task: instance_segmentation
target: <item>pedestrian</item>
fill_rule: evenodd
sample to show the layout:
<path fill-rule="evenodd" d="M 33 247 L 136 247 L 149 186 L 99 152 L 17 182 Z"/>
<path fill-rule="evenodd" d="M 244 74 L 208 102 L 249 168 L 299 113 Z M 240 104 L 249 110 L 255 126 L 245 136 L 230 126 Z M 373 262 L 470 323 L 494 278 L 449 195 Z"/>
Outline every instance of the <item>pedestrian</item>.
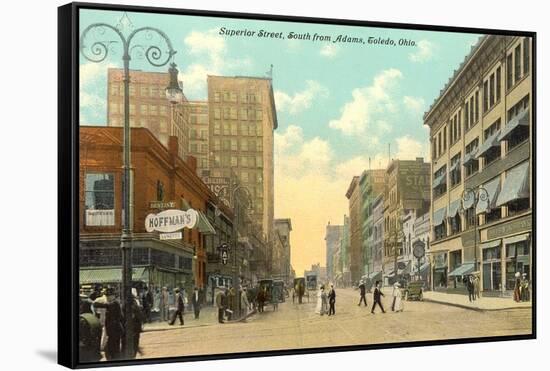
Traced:
<path fill-rule="evenodd" d="M 263 313 L 264 311 L 264 306 L 266 295 L 265 287 L 261 287 L 261 285 L 258 290 L 257 298 L 258 306 L 258 311 L 259 313 Z"/>
<path fill-rule="evenodd" d="M 169 325 L 174 325 L 175 321 L 176 321 L 176 317 L 178 317 L 180 321 L 180 325 L 184 325 L 183 313 L 184 311 L 184 301 L 183 297 L 178 288 L 176 288 L 175 291 L 175 311 L 170 322 L 169 321 Z"/>
<path fill-rule="evenodd" d="M 402 293 L 401 286 L 399 282 L 394 283 L 394 289 L 393 293 L 394 299 L 394 303 L 392 309 L 392 311 L 398 312 L 402 312 L 403 310 L 403 306 Z"/>
<path fill-rule="evenodd" d="M 224 290 L 218 290 L 220 291 L 216 294 L 215 299 L 216 306 L 218 309 L 218 322 L 220 323 L 224 323 L 225 303 L 225 294 Z"/>
<path fill-rule="evenodd" d="M 168 291 L 166 286 L 163 286 L 161 291 L 159 304 L 160 316 L 162 321 L 168 321 L 169 317 L 169 296 Z"/>
<path fill-rule="evenodd" d="M 242 289 L 240 298 L 241 302 L 241 309 L 242 311 L 241 316 L 247 317 L 248 311 L 250 304 L 248 299 L 248 295 L 246 287 Z"/>
<path fill-rule="evenodd" d="M 91 311 L 91 305 L 93 302 L 85 295 L 80 295 L 80 306 L 79 329 L 79 358 L 81 362 L 95 362 L 100 361 L 101 357 L 100 345 L 102 333 L 100 321 Z"/>
<path fill-rule="evenodd" d="M 360 295 L 360 300 L 358 306 L 360 306 L 363 301 L 366 307 L 367 306 L 366 293 L 366 288 L 365 284 L 363 280 L 361 280 L 359 285 Z"/>
<path fill-rule="evenodd" d="M 469 301 L 471 302 L 476 300 L 476 298 L 474 288 L 473 276 L 471 275 L 467 277 L 467 288 L 469 295 Z"/>
<path fill-rule="evenodd" d="M 479 275 L 473 275 L 473 284 L 474 298 L 480 299 L 480 280 L 478 276 Z"/>
<path fill-rule="evenodd" d="M 146 286 L 144 286 L 144 291 L 143 289 L 142 296 L 141 305 L 143 309 L 144 318 L 147 323 L 151 322 L 151 313 L 153 305 L 153 295 L 150 289 Z M 136 298 L 137 300 L 137 295 Z"/>
<path fill-rule="evenodd" d="M 316 313 L 320 314 L 322 317 L 325 313 L 329 312 L 327 310 L 328 305 L 327 294 L 326 294 L 324 285 L 322 285 L 319 290 L 318 295 L 318 300 L 316 309 Z"/>
<path fill-rule="evenodd" d="M 335 305 L 336 295 L 335 291 L 334 286 L 332 283 L 330 288 L 328 296 L 329 304 L 329 309 L 328 316 L 335 315 Z"/>
<path fill-rule="evenodd" d="M 193 306 L 194 312 L 194 317 L 195 319 L 199 319 L 200 311 L 200 298 L 199 291 L 197 287 L 194 287 L 194 290 L 192 295 L 192 299 L 191 301 Z"/>
<path fill-rule="evenodd" d="M 520 272 L 516 272 L 515 275 L 515 284 L 513 293 L 513 297 L 514 301 L 519 302 L 521 301 L 521 281 L 520 276 L 521 276 Z"/>
<path fill-rule="evenodd" d="M 397 310 L 396 309 L 395 310 L 397 298 L 401 293 L 401 292 L 399 288 L 400 284 L 397 282 L 395 282 L 393 286 L 392 294 L 393 300 L 392 298 L 392 303 L 391 310 L 393 311 Z"/>
<path fill-rule="evenodd" d="M 105 308 L 105 329 L 107 338 L 105 348 L 105 356 L 107 360 L 116 360 L 120 358 L 121 354 L 121 340 L 123 332 L 122 315 L 121 305 L 116 298 L 114 290 L 111 286 L 106 289 L 106 302 L 103 303 L 95 301 L 94 306 L 98 308 Z"/>
<path fill-rule="evenodd" d="M 521 289 L 520 291 L 521 295 L 520 297 L 521 301 L 526 302 L 530 300 L 529 280 L 527 278 L 527 274 L 523 272 L 522 276 L 521 285 Z"/>
<path fill-rule="evenodd" d="M 227 317 L 228 317 L 228 321 L 231 321 L 233 314 L 236 309 L 236 295 L 235 290 L 233 286 L 231 286 L 226 294 L 228 304 L 226 310 L 228 314 Z"/>
<path fill-rule="evenodd" d="M 140 340 L 140 335 L 143 329 L 142 327 L 144 322 L 146 318 L 145 313 L 142 306 L 139 301 L 139 300 L 136 288 L 132 288 L 132 295 L 133 297 L 131 309 L 131 317 L 127 325 L 132 327 L 133 335 L 133 346 L 132 353 L 127 356 L 131 359 L 134 359 L 139 351 L 141 355 L 141 351 L 139 346 Z M 122 345 L 122 349 L 126 349 L 125 342 L 126 338 L 123 336 L 121 341 Z"/>
<path fill-rule="evenodd" d="M 381 297 L 385 295 L 382 292 L 379 287 L 380 282 L 376 280 L 375 284 L 375 288 L 373 294 L 373 303 L 371 311 L 372 314 L 375 314 L 374 310 L 377 304 L 378 304 L 383 314 L 385 311 L 381 301 Z"/>

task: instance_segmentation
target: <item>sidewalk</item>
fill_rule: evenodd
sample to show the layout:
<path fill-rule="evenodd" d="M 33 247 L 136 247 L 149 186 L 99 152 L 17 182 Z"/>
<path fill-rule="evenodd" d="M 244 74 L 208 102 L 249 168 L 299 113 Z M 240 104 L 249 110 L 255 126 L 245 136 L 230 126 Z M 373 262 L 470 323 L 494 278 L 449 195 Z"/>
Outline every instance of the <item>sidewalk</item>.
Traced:
<path fill-rule="evenodd" d="M 472 302 L 469 301 L 468 295 L 446 293 L 430 291 L 423 291 L 423 300 L 426 301 L 440 304 L 454 306 L 477 311 L 492 311 L 513 309 L 532 308 L 532 302 L 516 302 L 510 297 L 482 297 Z"/>
<path fill-rule="evenodd" d="M 192 309 L 184 311 L 184 324 L 182 327 L 179 323 L 179 319 L 177 318 L 174 325 L 169 325 L 168 322 L 160 321 L 156 321 L 149 323 L 145 323 L 143 326 L 143 332 L 172 330 L 176 329 L 198 327 L 202 326 L 221 325 L 218 321 L 218 311 L 216 307 L 209 306 L 201 309 L 199 319 L 195 319 L 193 310 Z M 239 320 L 225 321 L 225 323 L 233 323 L 245 320 L 255 313 L 255 311 L 250 311 L 245 318 Z"/>

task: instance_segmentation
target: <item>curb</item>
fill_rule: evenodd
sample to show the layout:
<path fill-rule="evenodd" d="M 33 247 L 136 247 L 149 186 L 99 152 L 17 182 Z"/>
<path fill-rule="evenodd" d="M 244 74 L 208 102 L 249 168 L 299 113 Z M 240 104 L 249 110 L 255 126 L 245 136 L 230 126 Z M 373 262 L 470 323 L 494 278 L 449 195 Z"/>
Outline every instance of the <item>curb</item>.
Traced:
<path fill-rule="evenodd" d="M 532 306 L 516 306 L 496 308 L 484 308 L 474 307 L 463 304 L 454 303 L 437 300 L 425 298 L 424 297 L 423 301 L 428 302 L 456 307 L 464 309 L 471 310 L 479 312 L 490 312 L 506 310 L 527 309 L 532 308 Z"/>
<path fill-rule="evenodd" d="M 212 323 L 204 324 L 200 324 L 185 326 L 175 325 L 167 327 L 144 329 L 142 333 L 150 332 L 169 331 L 185 329 L 210 326 L 219 324 L 217 321 Z M 244 322 L 253 315 L 257 313 L 255 309 L 249 313 L 245 317 L 235 320 L 229 321 L 225 321 L 224 324 L 230 324 L 235 323 Z"/>

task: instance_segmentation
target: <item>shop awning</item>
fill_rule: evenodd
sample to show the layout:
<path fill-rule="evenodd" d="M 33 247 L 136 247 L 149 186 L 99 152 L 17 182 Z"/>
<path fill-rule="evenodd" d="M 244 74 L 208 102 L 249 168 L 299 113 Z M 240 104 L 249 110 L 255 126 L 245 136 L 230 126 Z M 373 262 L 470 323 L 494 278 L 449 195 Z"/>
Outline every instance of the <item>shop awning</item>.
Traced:
<path fill-rule="evenodd" d="M 93 269 L 81 268 L 79 272 L 79 280 L 80 284 L 86 284 L 101 283 L 99 284 L 121 282 L 122 276 L 122 272 L 121 268 L 95 268 Z M 147 281 L 146 272 L 147 267 L 137 267 L 132 269 L 132 281 Z"/>
<path fill-rule="evenodd" d="M 529 236 L 530 235 L 526 233 L 520 235 L 507 238 L 504 239 L 504 244 L 510 244 L 519 242 L 527 240 Z"/>
<path fill-rule="evenodd" d="M 525 109 L 509 121 L 505 127 L 502 130 L 498 138 L 498 141 L 506 140 L 513 132 L 517 128 L 520 126 L 529 126 L 529 110 Z"/>
<path fill-rule="evenodd" d="M 457 276 L 461 276 L 469 274 L 474 271 L 474 263 L 464 263 L 456 268 L 451 272 L 447 275 L 450 277 Z"/>
<path fill-rule="evenodd" d="M 525 162 L 507 172 L 506 177 L 496 203 L 497 207 L 504 205 L 512 201 L 529 197 L 529 162 Z"/>
<path fill-rule="evenodd" d="M 449 173 L 453 171 L 459 166 L 460 166 L 461 162 L 459 158 L 457 161 L 453 163 L 449 169 Z"/>
<path fill-rule="evenodd" d="M 501 242 L 501 240 L 500 239 L 492 241 L 483 243 L 481 245 L 482 250 L 483 249 L 488 248 L 492 248 L 500 246 Z"/>
<path fill-rule="evenodd" d="M 447 208 L 446 207 L 438 209 L 434 213 L 433 220 L 433 224 L 434 226 L 438 226 L 443 223 L 444 220 L 446 216 L 447 210 Z"/>
<path fill-rule="evenodd" d="M 199 217 L 198 216 L 197 228 L 200 233 L 207 235 L 212 235 L 216 234 L 216 232 L 214 228 L 208 220 L 205 214 L 201 211 L 197 210 Z"/>
<path fill-rule="evenodd" d="M 477 161 L 476 155 L 477 153 L 477 148 L 472 151 L 466 154 L 465 155 L 463 161 L 463 165 L 466 166 L 471 162 L 473 161 Z"/>
<path fill-rule="evenodd" d="M 371 272 L 368 276 L 369 279 L 373 280 L 377 278 L 382 276 L 382 272 L 380 271 L 378 272 Z"/>
<path fill-rule="evenodd" d="M 456 216 L 459 211 L 461 204 L 462 199 L 459 199 L 452 202 L 451 203 L 449 207 L 448 216 L 450 218 L 452 218 Z"/>
<path fill-rule="evenodd" d="M 485 196 L 484 192 L 480 193 L 480 197 L 477 205 L 476 212 L 477 214 L 485 212 L 489 209 L 493 209 L 495 207 L 496 201 L 500 191 L 500 176 L 498 176 L 491 181 L 482 186 L 487 190 L 488 199 L 484 199 Z"/>
<path fill-rule="evenodd" d="M 500 142 L 498 138 L 500 131 L 497 131 L 483 142 L 479 148 L 476 154 L 476 159 L 485 155 L 486 152 L 493 147 L 500 146 Z"/>
<path fill-rule="evenodd" d="M 433 190 L 434 189 L 441 185 L 446 184 L 447 179 L 447 175 L 445 171 L 444 173 L 434 179 L 432 186 Z"/>

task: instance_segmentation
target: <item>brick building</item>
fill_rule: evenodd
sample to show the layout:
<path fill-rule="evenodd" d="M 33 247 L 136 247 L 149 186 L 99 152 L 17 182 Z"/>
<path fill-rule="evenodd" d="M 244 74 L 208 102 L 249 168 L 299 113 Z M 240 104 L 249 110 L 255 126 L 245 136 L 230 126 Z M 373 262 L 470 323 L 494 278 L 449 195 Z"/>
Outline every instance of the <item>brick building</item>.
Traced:
<path fill-rule="evenodd" d="M 131 186 L 133 222 L 133 280 L 156 286 L 183 287 L 190 291 L 194 285 L 204 288 L 206 278 L 205 236 L 217 233 L 204 215 L 208 202 L 215 201 L 213 194 L 196 174 L 196 162 L 192 156 L 185 163 L 178 154 L 178 141 L 176 137 L 168 137 L 168 149 L 148 130 L 143 128 L 132 128 L 131 164 L 133 171 L 133 182 Z M 89 127 L 80 127 L 80 211 L 79 219 L 80 241 L 80 283 L 120 283 L 121 250 L 120 241 L 122 210 L 122 143 L 123 129 L 118 127 Z M 155 202 L 173 203 L 165 208 L 183 209 L 192 208 L 199 211 L 199 222 L 196 228 L 182 230 L 182 240 L 162 240 L 157 232 L 147 233 L 144 224 L 147 214 L 159 211 Z"/>

